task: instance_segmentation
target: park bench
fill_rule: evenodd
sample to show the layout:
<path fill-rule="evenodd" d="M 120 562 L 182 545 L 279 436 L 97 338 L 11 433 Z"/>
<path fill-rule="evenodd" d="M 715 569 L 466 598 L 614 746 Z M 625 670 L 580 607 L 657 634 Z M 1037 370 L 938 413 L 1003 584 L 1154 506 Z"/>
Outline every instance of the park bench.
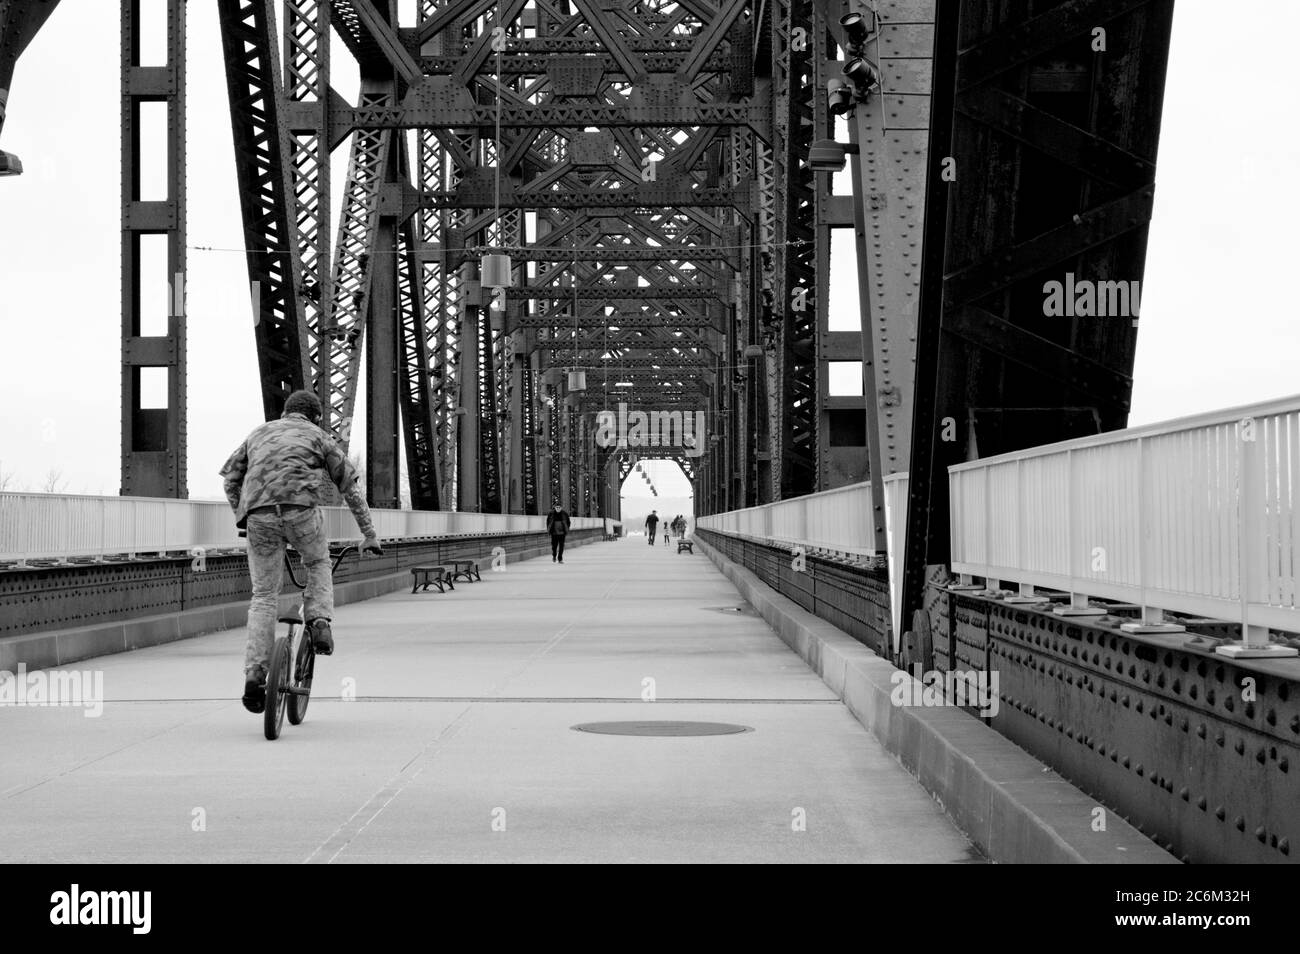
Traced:
<path fill-rule="evenodd" d="M 425 592 L 430 585 L 436 585 L 440 593 L 445 592 L 445 588 L 454 590 L 454 584 L 455 568 L 442 565 L 412 566 L 411 571 L 413 579 L 412 595 L 422 588 Z"/>
<path fill-rule="evenodd" d="M 462 578 L 468 582 L 481 581 L 481 576 L 477 561 L 467 560 L 456 560 L 452 561 L 454 568 L 452 575 L 452 579 Z"/>
<path fill-rule="evenodd" d="M 686 552 L 693 555 L 693 541 L 685 538 L 678 539 L 677 548 L 677 553 Z"/>

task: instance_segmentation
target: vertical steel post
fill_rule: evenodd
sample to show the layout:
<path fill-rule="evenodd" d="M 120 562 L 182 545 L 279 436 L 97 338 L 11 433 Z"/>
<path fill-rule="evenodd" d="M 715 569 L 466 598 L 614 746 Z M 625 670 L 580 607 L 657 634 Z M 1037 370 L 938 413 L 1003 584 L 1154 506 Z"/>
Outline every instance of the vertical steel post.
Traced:
<path fill-rule="evenodd" d="M 185 297 L 186 264 L 185 59 L 185 0 L 167 0 L 167 58 L 164 64 L 141 63 L 141 0 L 122 0 L 121 9 L 121 272 L 121 390 L 121 495 L 183 498 L 188 497 L 186 467 L 186 330 Z M 166 333 L 144 335 L 146 316 L 142 312 L 142 237 L 166 235 Z M 141 194 L 156 183 L 142 183 L 142 106 L 149 103 L 166 104 L 166 195 L 160 199 L 144 200 Z M 161 407 L 146 407 L 146 374 L 165 373 L 165 404 Z M 162 289 L 150 289 L 152 301 L 160 301 Z"/>

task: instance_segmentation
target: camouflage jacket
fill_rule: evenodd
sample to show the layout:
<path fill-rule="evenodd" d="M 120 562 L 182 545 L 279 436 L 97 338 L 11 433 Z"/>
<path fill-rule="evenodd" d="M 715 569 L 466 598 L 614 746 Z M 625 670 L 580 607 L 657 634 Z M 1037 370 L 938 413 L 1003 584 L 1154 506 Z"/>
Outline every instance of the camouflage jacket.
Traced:
<path fill-rule="evenodd" d="M 329 483 L 338 488 L 365 536 L 374 536 L 373 522 L 358 480 L 359 475 L 335 439 L 302 414 L 292 413 L 261 425 L 233 452 L 220 471 L 228 500 L 236 515 L 238 528 L 245 528 L 248 510 L 271 504 L 323 505 L 330 500 Z"/>

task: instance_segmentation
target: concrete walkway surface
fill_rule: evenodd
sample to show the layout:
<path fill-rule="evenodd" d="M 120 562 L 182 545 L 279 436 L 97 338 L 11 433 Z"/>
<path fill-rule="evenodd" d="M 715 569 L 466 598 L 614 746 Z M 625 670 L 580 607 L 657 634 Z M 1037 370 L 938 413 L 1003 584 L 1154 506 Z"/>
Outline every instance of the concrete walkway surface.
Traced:
<path fill-rule="evenodd" d="M 337 609 L 335 655 L 320 659 L 308 720 L 270 743 L 241 704 L 243 629 L 92 660 L 70 668 L 102 670 L 105 706 L 97 719 L 76 708 L 0 707 L 0 862 L 966 862 L 982 860 L 936 804 L 752 610 L 707 559 L 632 539 L 573 548 L 562 566 L 541 558 L 514 564 L 446 594 L 402 592 Z M 753 731 L 704 737 L 614 736 L 573 730 L 584 722 L 661 720 L 729 723 Z"/>

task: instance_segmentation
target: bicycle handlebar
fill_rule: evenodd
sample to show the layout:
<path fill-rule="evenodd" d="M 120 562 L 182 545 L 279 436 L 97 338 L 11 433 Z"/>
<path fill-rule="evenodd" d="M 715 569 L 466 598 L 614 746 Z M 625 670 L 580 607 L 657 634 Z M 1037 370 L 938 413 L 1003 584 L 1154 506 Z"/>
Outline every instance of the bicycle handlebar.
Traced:
<path fill-rule="evenodd" d="M 291 561 L 289 557 L 289 551 L 286 547 L 284 558 L 285 567 L 289 576 L 296 588 L 300 589 L 305 589 L 306 584 L 298 579 Z M 350 551 L 358 549 L 357 544 L 346 544 L 336 555 L 331 568 L 331 576 L 336 571 L 344 558 Z"/>

